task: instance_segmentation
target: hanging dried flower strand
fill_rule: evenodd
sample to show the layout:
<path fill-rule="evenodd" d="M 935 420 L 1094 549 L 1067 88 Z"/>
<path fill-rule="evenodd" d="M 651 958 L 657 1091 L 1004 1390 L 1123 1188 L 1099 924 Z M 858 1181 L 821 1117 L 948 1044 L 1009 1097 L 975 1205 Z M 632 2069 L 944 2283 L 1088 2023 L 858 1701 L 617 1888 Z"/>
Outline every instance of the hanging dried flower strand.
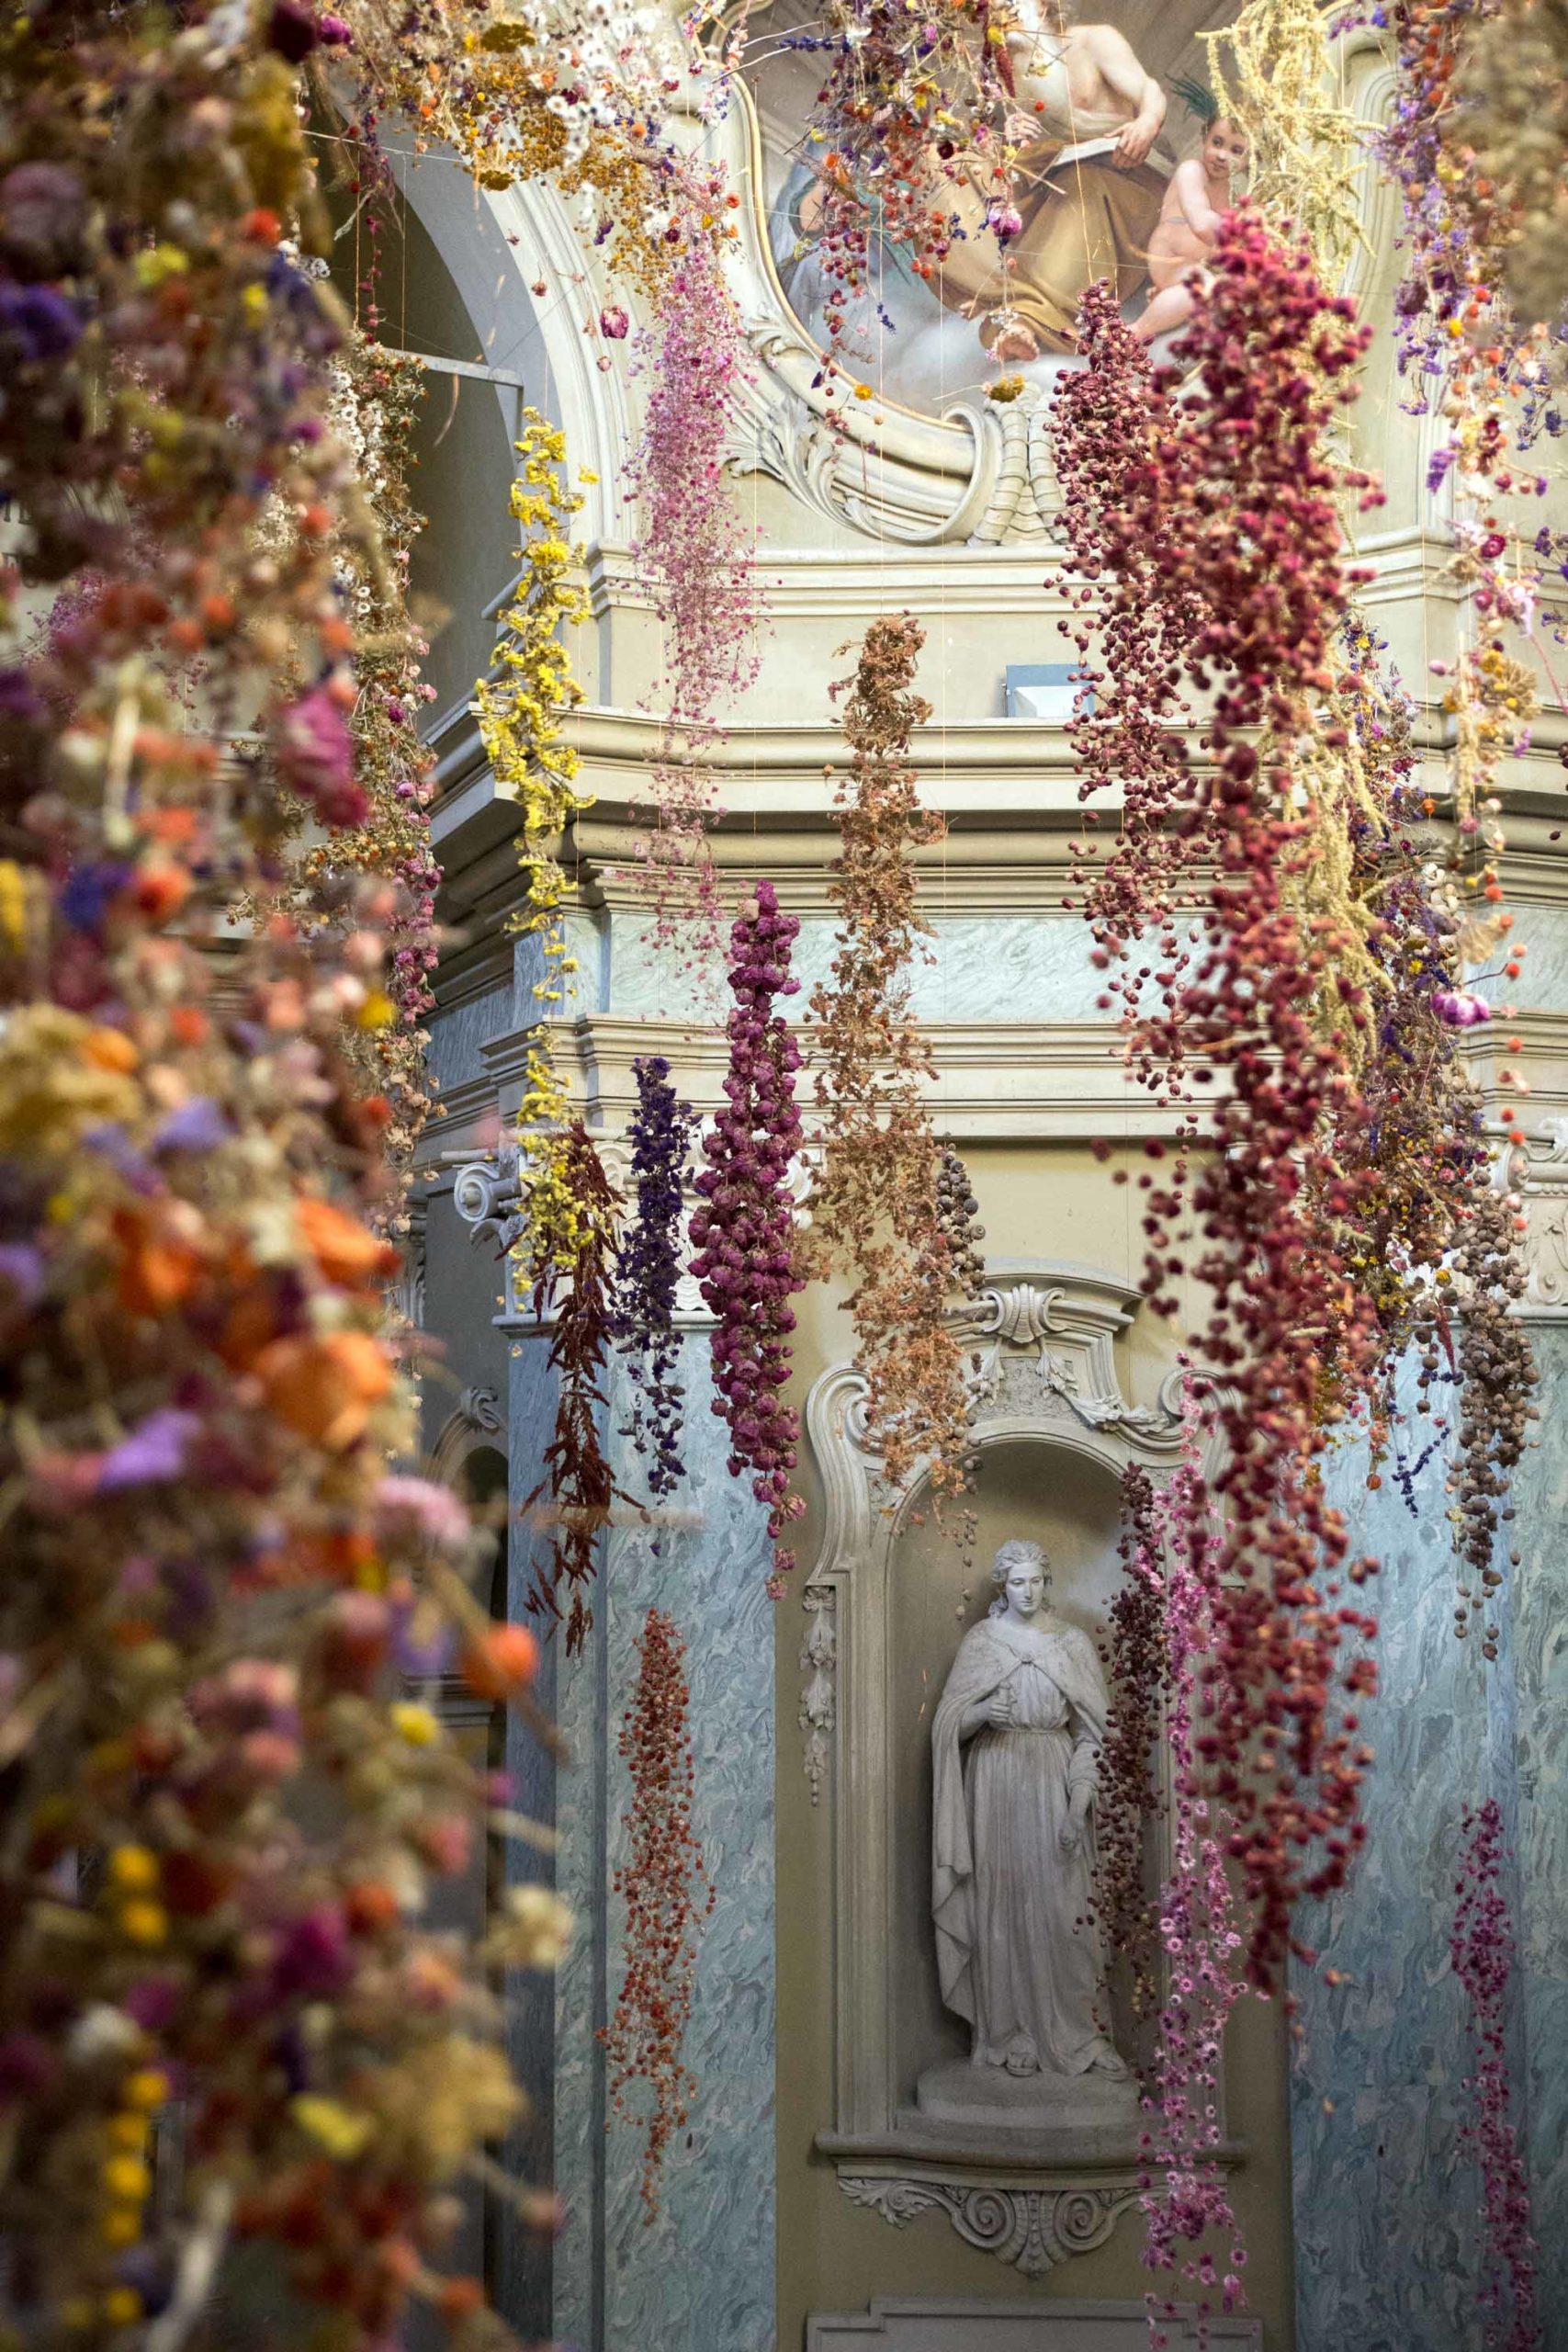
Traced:
<path fill-rule="evenodd" d="M 1362 919 L 1339 883 L 1348 865 L 1347 799 L 1325 795 L 1301 747 L 1312 739 L 1312 697 L 1331 689 L 1330 649 L 1346 605 L 1338 496 L 1377 497 L 1364 477 L 1338 472 L 1322 455 L 1329 421 L 1366 342 L 1346 302 L 1326 297 L 1305 252 L 1283 250 L 1246 209 L 1223 224 L 1210 291 L 1176 353 L 1190 383 L 1156 420 L 1145 463 L 1115 466 L 1113 500 L 1122 511 L 1104 559 L 1114 571 L 1122 548 L 1164 548 L 1194 621 L 1182 662 L 1191 685 L 1213 693 L 1213 782 L 1164 767 L 1179 827 L 1208 829 L 1213 861 L 1198 919 L 1201 945 L 1190 969 L 1162 968 L 1154 1002 L 1137 1001 L 1129 1049 L 1157 1084 L 1201 1057 L 1230 1084 L 1205 1124 L 1206 1152 L 1143 1178 L 1149 1295 L 1174 1314 L 1189 1218 L 1206 1241 L 1191 1269 L 1211 1299 L 1196 1351 L 1223 1377 L 1208 1406 L 1224 1430 L 1224 1573 L 1213 1594 L 1217 1652 L 1208 1669 L 1210 1787 L 1234 1812 L 1233 1848 L 1251 1905 L 1250 1967 L 1259 1984 L 1273 1984 L 1288 1946 L 1294 1901 L 1338 1886 L 1360 1839 L 1355 1703 L 1372 1669 L 1345 1650 L 1373 1621 L 1338 1597 L 1340 1577 L 1366 1575 L 1316 1474 L 1325 1384 L 1340 1405 L 1367 1392 L 1381 1359 L 1374 1317 L 1348 1273 L 1335 1218 L 1356 1201 L 1335 1148 L 1357 1120 L 1351 1073 L 1365 1057 L 1371 1028 Z"/>
<path fill-rule="evenodd" d="M 852 752 L 851 775 L 834 792 L 841 843 L 829 890 L 840 922 L 829 977 L 813 991 L 811 1049 L 824 1156 L 812 1199 L 812 1243 L 818 1255 L 847 1266 L 855 1283 L 847 1304 L 867 1385 L 866 1423 L 890 1491 L 901 1490 L 924 1457 L 931 1491 L 939 1505 L 965 1490 L 969 1403 L 962 1348 L 945 1317 L 957 1275 L 941 1204 L 942 1161 L 923 1090 L 937 1073 L 911 1008 L 912 973 L 930 931 L 919 913 L 915 853 L 945 838 L 944 818 L 921 807 L 908 743 L 931 708 L 912 685 L 924 630 L 908 615 L 878 618 L 868 628 L 845 703 L 842 729 Z"/>
<path fill-rule="evenodd" d="M 1518 2000 L 1517 1950 L 1504 1883 L 1506 1853 L 1503 1815 L 1495 1798 L 1464 1817 L 1450 1951 L 1453 1968 L 1469 2001 L 1468 2029 L 1474 2070 L 1467 2079 L 1472 2112 L 1466 2130 L 1482 2175 L 1484 2224 L 1481 2303 L 1485 2352 L 1540 2352 L 1544 2340 L 1537 2314 L 1536 2290 L 1540 2248 L 1532 2231 L 1529 2184 L 1517 2143 L 1509 2059 L 1510 2014 Z"/>
<path fill-rule="evenodd" d="M 681 1450 L 686 1393 L 678 1377 L 682 1337 L 675 1320 L 681 1264 L 684 1187 L 697 1121 L 695 1114 L 679 1101 L 665 1057 L 650 1055 L 633 1061 L 638 1101 L 628 1129 L 637 1211 L 624 1231 L 617 1266 L 617 1296 L 611 1326 L 633 1390 L 631 1419 L 623 1430 L 646 1465 L 647 1484 L 655 1498 L 669 1496 L 685 1475 Z"/>
<path fill-rule="evenodd" d="M 573 673 L 565 634 L 588 616 L 587 593 L 576 579 L 582 551 L 567 535 L 582 498 L 562 486 L 565 436 L 531 408 L 516 449 L 522 463 L 511 494 L 511 512 L 523 529 L 521 578 L 502 613 L 492 675 L 477 684 L 474 708 L 497 788 L 515 799 L 520 814 L 520 857 L 527 901 L 516 928 L 537 940 L 543 966 L 532 989 L 541 1015 L 530 1035 L 521 1107 L 525 1235 L 518 1252 L 533 1281 L 545 1262 L 569 1263 L 577 1245 L 571 1194 L 563 1159 L 570 1096 L 543 1024 L 558 1014 L 577 964 L 568 950 L 561 912 L 569 883 L 560 863 L 561 844 L 576 815 L 591 802 L 576 786 L 580 756 L 564 736 L 560 719 L 583 699 Z"/>
<path fill-rule="evenodd" d="M 1097 1833 L 1097 1912 L 1103 1945 L 1124 1960 L 1130 1973 L 1134 2016 L 1150 2015 L 1158 2004 L 1155 1909 L 1145 1876 L 1149 1834 L 1163 1812 L 1163 1792 L 1155 1773 L 1169 1673 L 1164 1603 L 1164 1583 L 1152 1482 L 1140 1465 L 1132 1463 L 1123 1473 L 1118 1552 L 1122 1574 L 1110 1609 L 1111 1630 L 1108 1658 L 1111 1713 L 1100 1760 Z"/>
<path fill-rule="evenodd" d="M 637 1645 L 639 1666 L 635 1697 L 624 1718 L 618 1750 L 628 1770 L 633 1795 L 623 1823 L 630 1857 L 614 1874 L 615 1890 L 626 1901 L 625 1973 L 613 2019 L 603 2034 L 610 2064 L 609 2094 L 616 2115 L 633 2116 L 628 2092 L 638 2085 L 647 2102 L 639 2118 L 645 2143 L 639 2190 L 646 2224 L 660 2212 L 660 2168 L 671 2141 L 687 2127 L 696 2080 L 682 2053 L 691 2014 L 697 1938 L 716 1899 L 693 1824 L 694 1776 L 684 1644 L 669 1616 L 650 1607 Z"/>
<path fill-rule="evenodd" d="M 653 826 L 638 874 L 652 909 L 654 943 L 676 948 L 686 968 L 704 968 L 722 951 L 721 908 L 707 836 L 719 815 L 708 752 L 716 734 L 716 717 L 757 675 L 760 614 L 752 535 L 736 510 L 724 466 L 735 401 L 752 372 L 749 348 L 717 256 L 705 239 L 696 239 L 677 258 L 638 356 L 650 379 L 642 436 L 629 470 L 628 488 L 640 503 L 635 555 L 663 631 L 665 714 L 653 770 Z"/>
<path fill-rule="evenodd" d="M 570 1598 L 565 1634 L 569 1656 L 582 1648 L 594 1620 L 586 1596 L 595 1577 L 600 1539 L 621 1492 L 604 1448 L 601 1426 L 606 1405 L 604 1383 L 615 1317 L 615 1227 L 620 1203 L 592 1139 L 579 1120 L 560 1135 L 556 1167 L 567 1215 L 537 1246 L 533 1268 L 535 1313 L 555 1315 L 548 1362 L 559 1380 L 556 1416 L 540 1480 L 524 1501 L 523 1511 L 549 1535 L 548 1559 L 534 1575 L 527 1597 L 529 1610 L 560 1622 L 563 1592 Z"/>
<path fill-rule="evenodd" d="M 802 1139 L 794 1080 L 801 1057 L 775 1001 L 799 989 L 789 962 L 799 919 L 780 910 L 773 883 L 762 880 L 731 930 L 729 985 L 737 1001 L 728 1017 L 729 1069 L 724 1084 L 727 1102 L 701 1147 L 708 1165 L 694 1181 L 703 1204 L 692 1214 L 693 1272 L 716 1321 L 712 1340 L 713 1412 L 727 1421 L 730 1435 L 729 1475 L 750 1475 L 754 1495 L 768 1508 L 767 1534 L 774 1551 L 768 1586 L 776 1598 L 795 1559 L 781 1541 L 785 1527 L 804 1513 L 804 1501 L 790 1491 L 799 1437 L 797 1416 L 781 1394 L 789 1375 L 794 1312 L 787 1301 L 805 1285 L 795 1240 L 791 1176 Z"/>

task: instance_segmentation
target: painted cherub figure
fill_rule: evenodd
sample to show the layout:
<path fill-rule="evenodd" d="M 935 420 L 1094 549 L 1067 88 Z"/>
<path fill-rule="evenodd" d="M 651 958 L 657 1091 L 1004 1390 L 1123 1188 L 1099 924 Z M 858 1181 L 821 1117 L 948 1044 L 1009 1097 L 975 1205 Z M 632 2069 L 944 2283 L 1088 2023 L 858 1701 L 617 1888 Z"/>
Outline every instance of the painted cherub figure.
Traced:
<path fill-rule="evenodd" d="M 1223 215 L 1232 207 L 1234 175 L 1246 165 L 1248 152 L 1241 127 L 1222 113 L 1210 121 L 1199 153 L 1180 163 L 1170 179 L 1148 247 L 1148 275 L 1154 291 L 1145 309 L 1131 328 L 1135 338 L 1147 344 L 1184 324 L 1193 313 L 1193 294 L 1187 281 L 1195 265 L 1204 264 L 1214 246 Z"/>

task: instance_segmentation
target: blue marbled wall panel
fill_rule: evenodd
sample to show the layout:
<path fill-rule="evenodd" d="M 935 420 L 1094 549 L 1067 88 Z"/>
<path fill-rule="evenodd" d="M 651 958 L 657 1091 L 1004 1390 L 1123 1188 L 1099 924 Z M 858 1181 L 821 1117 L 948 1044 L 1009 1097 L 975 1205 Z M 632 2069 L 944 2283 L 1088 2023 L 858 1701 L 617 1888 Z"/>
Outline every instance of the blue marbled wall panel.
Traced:
<path fill-rule="evenodd" d="M 576 1761 L 561 1781 L 559 1882 L 583 1926 L 579 1944 L 557 1980 L 557 2179 L 570 2212 L 555 2257 L 557 2335 L 598 2352 L 769 2352 L 774 2336 L 773 1639 L 762 1517 L 747 1487 L 728 1476 L 724 1427 L 708 1413 L 707 1334 L 685 1340 L 687 1483 L 675 1500 L 695 1521 L 664 1536 L 657 1557 L 644 1530 L 615 1530 L 586 1656 L 560 1665 L 558 1720 Z M 595 2035 L 615 2004 L 622 1962 L 623 1905 L 607 1895 L 609 1876 L 625 1854 L 626 1770 L 615 1751 L 620 1721 L 636 1679 L 636 1643 L 649 1606 L 670 1613 L 688 1643 L 697 1828 L 718 1899 L 700 1941 L 686 2057 L 698 2080 L 689 2131 L 665 2155 L 660 2215 L 645 2225 L 638 2197 L 642 2141 L 632 2121 L 617 2118 L 606 2135 L 604 2055 Z M 625 1419 L 612 1396 L 612 1425 Z"/>
<path fill-rule="evenodd" d="M 1306 1968 L 1292 1973 L 1302 2027 L 1292 2069 L 1292 2120 L 1299 2352 L 1480 2352 L 1481 2183 L 1461 2134 L 1468 2116 L 1466 2004 L 1448 1956 L 1464 1807 L 1495 1795 L 1520 1842 L 1526 1920 L 1543 1897 L 1529 1888 L 1545 1858 L 1529 1810 L 1517 1811 L 1516 1757 L 1528 1750 L 1540 1671 L 1522 1623 L 1504 1620 L 1501 1658 L 1486 1669 L 1476 1641 L 1454 1639 L 1455 1568 L 1440 1454 L 1418 1475 L 1414 1517 L 1391 1479 L 1375 1494 L 1365 1490 L 1365 1456 L 1356 1448 L 1336 1461 L 1332 1476 L 1358 1544 L 1382 1562 L 1376 1588 L 1381 1693 L 1362 1713 L 1377 1757 L 1366 1804 L 1373 1839 L 1346 1893 L 1304 1917 L 1302 1932 L 1345 1979 L 1335 1987 Z M 1533 1455 L 1516 1489 L 1520 1528 L 1537 1523 L 1524 1548 L 1549 1537 L 1533 1489 L 1544 1455 Z M 1539 1999 L 1529 1983 L 1517 2053 L 1520 2091 L 1536 2006 L 1561 2016 L 1547 1984 Z M 1548 2270 L 1563 2260 L 1541 2223 L 1542 2136 L 1537 2124 L 1531 2151 Z M 1514 1602 L 1521 1621 L 1531 1616 L 1528 1561 Z M 1544 2065 L 1562 2074 L 1562 2039 Z"/>
<path fill-rule="evenodd" d="M 1568 2346 L 1568 1328 L 1537 1325 L 1534 1336 L 1541 1379 L 1537 1441 L 1515 1477 L 1516 1540 L 1522 1560 L 1514 1577 L 1512 1659 L 1516 1695 L 1517 1784 L 1516 1832 L 1519 1867 L 1528 2124 L 1534 2227 L 1540 2245 L 1540 2312 L 1548 2347 Z"/>
<path fill-rule="evenodd" d="M 510 1527 L 508 1548 L 507 1615 L 513 1622 L 527 1622 L 526 1599 L 531 1571 L 530 1546 L 518 1523 L 523 1504 L 541 1474 L 543 1450 L 555 1418 L 558 1377 L 547 1363 L 548 1339 L 534 1334 L 508 1342 L 508 1453 Z M 536 2183 L 550 2183 L 558 2168 L 555 2145 L 556 1995 L 548 1976 L 521 1971 L 507 1983 L 508 2048 L 514 2073 L 531 2098 L 532 2113 L 506 2148 L 508 2165 L 515 2176 Z M 496 2211 L 496 2299 L 510 2323 L 530 2342 L 547 2335 L 551 2324 L 552 2249 L 500 2211 Z M 558 1778 L 553 1762 L 521 1719 L 512 1714 L 507 1722 L 505 1757 L 517 1808 L 547 1826 L 556 1819 Z M 536 1849 L 517 1842 L 507 1849 L 508 1877 L 553 1879 L 550 1859 Z M 536 1694 L 547 1716 L 555 1713 L 559 1660 L 556 1644 L 544 1645 Z M 571 1783 L 563 1780 L 559 1794 L 570 1802 Z"/>
<path fill-rule="evenodd" d="M 1062 919 L 943 916 L 938 892 L 933 889 L 926 894 L 924 910 L 934 929 L 934 961 L 915 972 L 911 1001 L 919 1020 L 935 1023 L 1024 1022 L 1065 1023 L 1101 1019 L 1093 1003 L 1103 984 L 1089 962 L 1093 943 L 1081 921 Z M 722 1007 L 693 993 L 698 983 L 678 968 L 673 954 L 654 952 L 635 919 L 616 923 L 610 951 L 612 1001 L 626 1009 L 657 1011 L 669 1017 L 722 1018 Z M 803 984 L 797 1010 L 816 982 L 826 977 L 834 948 L 835 928 L 831 917 L 806 917 L 794 952 L 794 967 Z"/>

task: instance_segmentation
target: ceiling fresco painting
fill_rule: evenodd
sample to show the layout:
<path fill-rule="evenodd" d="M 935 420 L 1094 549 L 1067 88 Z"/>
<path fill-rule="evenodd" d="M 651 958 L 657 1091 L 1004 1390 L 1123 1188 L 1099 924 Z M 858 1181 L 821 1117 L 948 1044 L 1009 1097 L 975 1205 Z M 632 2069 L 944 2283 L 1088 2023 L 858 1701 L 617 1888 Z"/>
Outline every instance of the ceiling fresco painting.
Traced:
<path fill-rule="evenodd" d="M 1150 337 L 1173 332 L 1189 315 L 1182 278 L 1212 249 L 1216 215 L 1246 189 L 1246 141 L 1219 112 L 1201 35 L 1228 22 L 1233 8 L 1129 0 L 1099 21 L 1081 22 L 1039 0 L 1019 0 L 1008 39 L 1018 109 L 1006 126 L 1015 148 L 1011 211 L 999 236 L 984 170 L 933 145 L 930 196 L 945 215 L 951 244 L 939 267 L 920 277 L 902 242 L 873 231 L 866 286 L 850 298 L 839 356 L 899 404 L 933 415 L 1007 367 L 1033 380 L 1049 380 L 1076 348 L 1073 323 L 1081 293 L 1098 277 L 1112 277 L 1127 317 Z M 780 0 L 751 17 L 744 71 L 758 120 L 770 252 L 785 300 L 807 335 L 826 345 L 832 271 L 822 243 L 826 175 L 838 160 L 814 120 L 821 82 L 820 20 L 804 0 Z"/>

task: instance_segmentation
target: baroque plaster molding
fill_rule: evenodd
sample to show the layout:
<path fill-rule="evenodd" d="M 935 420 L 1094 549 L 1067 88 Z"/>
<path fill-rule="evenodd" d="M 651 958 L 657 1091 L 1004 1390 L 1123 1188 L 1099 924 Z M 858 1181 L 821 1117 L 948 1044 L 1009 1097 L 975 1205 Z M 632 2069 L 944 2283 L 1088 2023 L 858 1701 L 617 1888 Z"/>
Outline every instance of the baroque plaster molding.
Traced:
<path fill-rule="evenodd" d="M 424 1475 L 436 1483 L 455 1487 L 468 1455 L 487 1445 L 503 1453 L 506 1449 L 505 1419 L 498 1394 L 487 1386 L 476 1385 L 463 1389 L 457 1407 L 443 1424 L 427 1455 Z"/>
<path fill-rule="evenodd" d="M 890 401 L 828 400 L 822 352 L 795 319 L 777 277 L 760 195 L 766 184 L 761 124 L 751 91 L 738 80 L 719 141 L 735 184 L 748 191 L 736 222 L 739 234 L 727 255 L 729 278 L 757 368 L 739 401 L 728 463 L 734 472 L 759 472 L 781 482 L 806 508 L 842 529 L 908 547 L 1044 547 L 1051 539 L 1062 500 L 1050 448 L 1048 388 L 1032 383 L 1018 402 L 998 405 L 977 390 L 953 400 L 937 419 Z M 1351 103 L 1363 119 L 1378 119 L 1388 105 L 1388 71 L 1374 40 L 1351 35 L 1341 47 L 1345 65 L 1356 61 Z M 1377 174 L 1363 175 L 1360 211 L 1367 238 L 1385 227 L 1386 202 Z M 1366 275 L 1359 253 L 1348 266 L 1346 283 Z"/>
<path fill-rule="evenodd" d="M 806 1677 L 797 1723 L 805 1735 L 805 1767 L 814 1806 L 818 1803 L 822 1780 L 828 1767 L 831 1741 L 836 1724 L 837 1595 L 832 1586 L 807 1583 L 802 1598 L 808 1623 L 800 1655 L 800 1666 Z"/>
<path fill-rule="evenodd" d="M 965 2243 L 1017 2268 L 1026 2278 L 1038 2278 L 1075 2256 L 1093 2250 L 1109 2238 L 1120 2215 L 1138 2201 L 1136 2180 L 1043 2186 L 1025 2180 L 976 2179 L 928 2167 L 910 2168 L 905 2172 L 840 2173 L 840 2187 L 854 2204 L 874 2210 L 894 2227 L 905 2227 L 922 2211 L 942 2211 Z"/>
<path fill-rule="evenodd" d="M 806 2352 L 949 2352 L 959 2343 L 969 2352 L 1146 2352 L 1149 2332 L 1145 2301 L 1009 2296 L 1003 2298 L 876 2297 L 859 2313 L 811 2313 L 807 2322 Z M 1213 2315 L 1205 2308 L 1164 2304 L 1160 2327 L 1174 2352 L 1197 2352 L 1212 2345 L 1235 2347 L 1235 2352 L 1261 2352 L 1261 2329 L 1255 2318 Z"/>
<path fill-rule="evenodd" d="M 1533 1134 L 1512 1133 L 1495 1164 L 1495 1178 L 1499 1186 L 1519 1195 L 1527 1223 L 1522 1245 L 1528 1276 L 1523 1304 L 1525 1312 L 1549 1316 L 1568 1314 L 1568 1114 L 1558 1114 L 1544 1119 Z"/>

